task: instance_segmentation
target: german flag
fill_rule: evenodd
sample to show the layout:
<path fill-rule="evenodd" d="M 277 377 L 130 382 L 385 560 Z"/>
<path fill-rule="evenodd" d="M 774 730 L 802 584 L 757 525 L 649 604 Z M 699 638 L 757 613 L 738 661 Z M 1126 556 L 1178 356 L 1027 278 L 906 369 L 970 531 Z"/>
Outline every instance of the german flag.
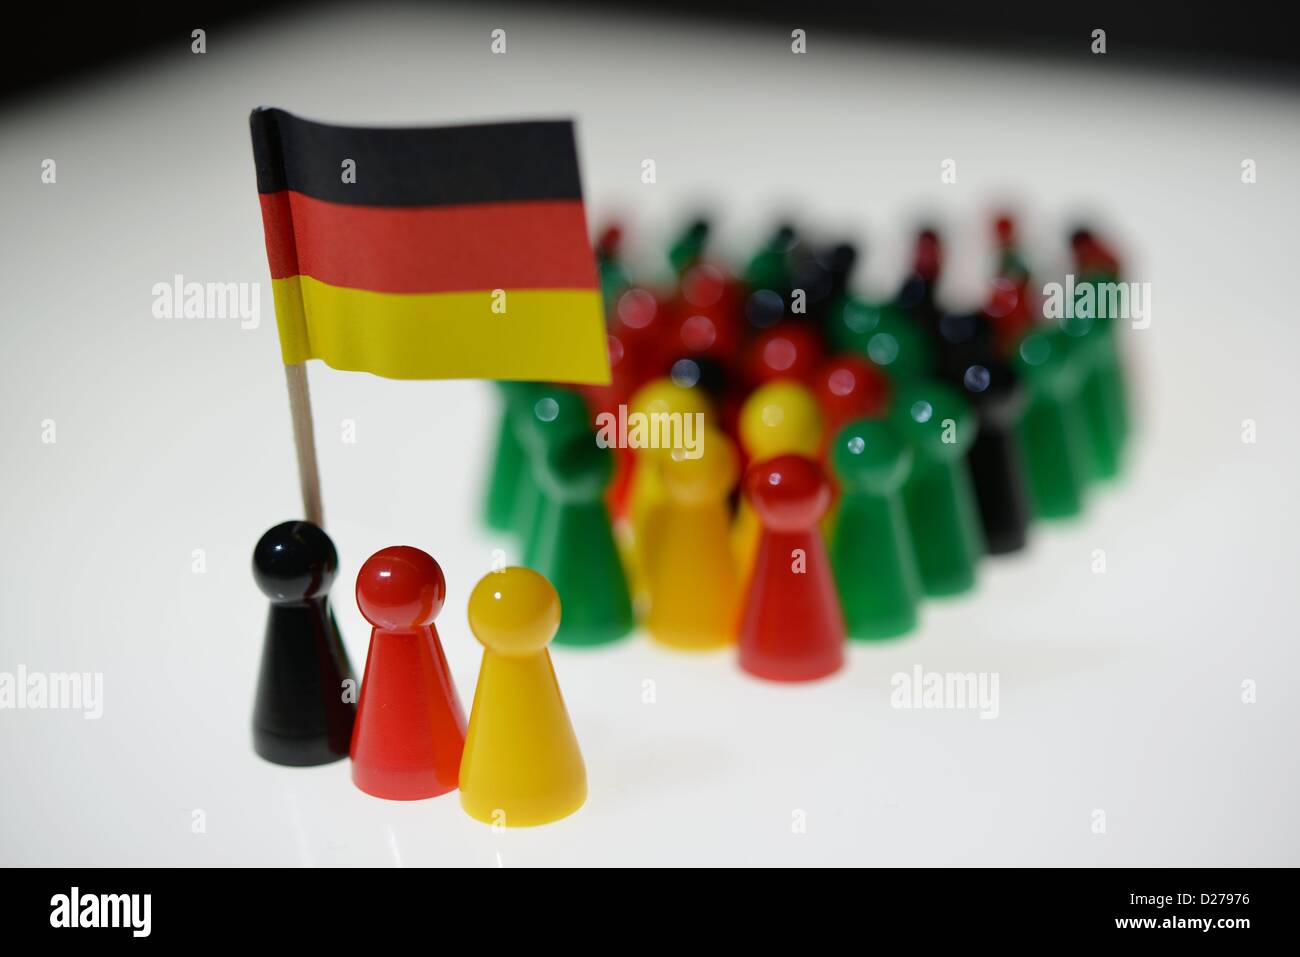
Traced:
<path fill-rule="evenodd" d="M 402 379 L 473 378 L 608 383 L 609 373 L 603 314 L 582 199 L 573 126 L 570 121 L 539 121 L 433 128 L 352 128 L 310 122 L 278 109 L 257 109 L 250 115 L 254 157 L 282 354 L 287 366 L 317 357 L 334 368 Z"/>

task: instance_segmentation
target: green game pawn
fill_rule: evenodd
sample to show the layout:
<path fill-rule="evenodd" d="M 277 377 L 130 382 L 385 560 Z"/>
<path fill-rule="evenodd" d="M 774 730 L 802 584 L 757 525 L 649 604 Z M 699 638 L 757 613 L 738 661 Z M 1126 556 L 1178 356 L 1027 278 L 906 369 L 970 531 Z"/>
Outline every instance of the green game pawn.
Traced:
<path fill-rule="evenodd" d="M 1062 318 L 1060 324 L 1064 344 L 1079 368 L 1080 381 L 1078 401 L 1083 415 L 1088 450 L 1087 462 L 1090 478 L 1107 479 L 1117 476 L 1120 470 L 1121 442 L 1121 425 L 1111 392 L 1111 383 L 1117 371 L 1112 341 L 1113 334 L 1109 320 L 1077 317 Z"/>
<path fill-rule="evenodd" d="M 501 408 L 497 436 L 483 509 L 483 517 L 486 525 L 496 531 L 507 532 L 514 529 L 513 519 L 520 492 L 520 481 L 526 478 L 524 454 L 517 435 L 514 420 L 517 415 L 513 408 L 525 400 L 528 388 L 532 384 L 512 381 L 495 381 L 495 385 L 501 397 Z"/>
<path fill-rule="evenodd" d="M 861 419 L 848 423 L 836 436 L 830 452 L 831 466 L 842 490 L 830 538 L 830 556 L 849 637 L 861 640 L 891 638 L 905 633 L 917 626 L 917 606 L 924 595 L 900 491 L 913 467 L 913 452 L 894 427 L 882 420 Z"/>
<path fill-rule="evenodd" d="M 1072 517 L 1082 511 L 1086 485 L 1092 471 L 1090 446 L 1080 392 L 1084 373 L 1077 348 L 1072 348 L 1069 338 L 1060 330 L 1031 333 L 1021 341 L 1015 360 L 1017 373 L 1028 387 L 1029 400 L 1020 428 L 1029 480 L 1030 497 L 1035 515 L 1048 519 Z"/>
<path fill-rule="evenodd" d="M 529 464 L 529 447 L 533 404 L 545 391 L 545 386 L 539 383 L 520 382 L 507 400 L 506 411 L 506 420 L 519 453 L 519 467 L 516 474 L 514 500 L 509 519 L 509 529 L 520 543 L 526 542 L 538 507 L 539 495 Z"/>
<path fill-rule="evenodd" d="M 827 334 L 835 351 L 856 353 L 867 358 L 887 375 L 891 382 L 899 384 L 916 381 L 930 374 L 933 359 L 931 350 L 923 332 L 899 309 L 893 305 L 875 303 L 855 297 L 845 297 L 833 307 L 828 323 Z"/>
<path fill-rule="evenodd" d="M 791 286 L 790 252 L 796 242 L 795 231 L 788 225 L 780 225 L 755 253 L 746 266 L 742 274 L 743 281 L 751 290 L 762 289 L 772 290 L 784 294 Z"/>
<path fill-rule="evenodd" d="M 924 591 L 931 596 L 951 595 L 966 591 L 975 585 L 975 564 L 986 549 L 965 455 L 976 438 L 978 427 L 976 413 L 957 390 L 941 382 L 924 381 L 904 386 L 896 395 L 891 419 L 914 448 L 915 462 L 912 473 L 903 486 L 903 500 Z"/>
<path fill-rule="evenodd" d="M 586 435 L 592 433 L 592 421 L 585 402 L 578 393 L 569 388 L 558 386 L 546 386 L 534 392 L 527 408 L 521 437 L 533 492 L 533 504 L 526 533 L 522 537 L 521 565 L 536 569 L 537 550 L 543 526 L 548 520 L 553 505 L 539 479 L 541 463 L 549 450 L 575 435 Z"/>
<path fill-rule="evenodd" d="M 668 261 L 674 273 L 679 276 L 700 260 L 710 232 L 710 224 L 706 219 L 701 218 L 692 221 L 670 245 L 667 254 Z"/>
<path fill-rule="evenodd" d="M 1119 276 L 1102 273 L 1091 273 L 1076 284 L 1076 293 L 1086 285 L 1092 287 L 1097 319 L 1096 324 L 1106 348 L 1102 350 L 1097 375 L 1100 381 L 1097 387 L 1104 401 L 1108 423 L 1116 436 L 1121 452 L 1126 444 L 1130 428 L 1130 413 L 1119 340 L 1120 323 L 1124 317 L 1110 315 L 1110 296 L 1102 292 L 1101 285 L 1119 283 Z"/>
<path fill-rule="evenodd" d="M 555 642 L 573 645 L 599 645 L 616 640 L 632 632 L 634 621 L 630 592 L 613 533 L 611 521 L 605 502 L 605 493 L 613 474 L 612 450 L 598 446 L 593 433 L 584 430 L 551 444 L 535 463 L 536 475 L 546 506 L 531 567 L 551 581 L 560 597 L 562 614 Z"/>

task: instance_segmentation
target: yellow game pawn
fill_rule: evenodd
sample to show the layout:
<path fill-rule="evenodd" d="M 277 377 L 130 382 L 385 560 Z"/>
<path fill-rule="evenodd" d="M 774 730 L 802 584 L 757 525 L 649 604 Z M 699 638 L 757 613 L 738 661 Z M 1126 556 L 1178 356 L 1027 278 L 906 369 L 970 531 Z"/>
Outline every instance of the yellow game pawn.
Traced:
<path fill-rule="evenodd" d="M 703 434 L 699 457 L 691 458 L 681 449 L 660 457 L 659 470 L 666 498 L 657 515 L 653 563 L 646 574 L 650 600 L 647 628 L 653 640 L 681 649 L 704 650 L 732 644 L 738 623 L 740 584 L 730 543 L 728 496 L 738 477 L 738 457 L 732 441 L 722 431 L 708 427 Z"/>
<path fill-rule="evenodd" d="M 742 406 L 739 421 L 740 441 L 751 464 L 785 454 L 795 454 L 815 459 L 819 458 L 823 440 L 823 420 L 819 405 L 812 391 L 797 381 L 779 380 L 767 384 L 754 391 Z M 733 543 L 743 582 L 747 580 L 755 558 L 761 529 L 758 520 L 746 498 L 742 496 L 736 515 Z"/>
<path fill-rule="evenodd" d="M 470 816 L 487 823 L 516 827 L 536 826 L 564 818 L 582 806 L 588 794 L 585 767 L 547 649 L 559 626 L 561 611 L 559 597 L 548 579 L 528 568 L 512 567 L 489 573 L 476 585 L 469 599 L 469 627 L 485 649 L 461 761 L 459 781 L 462 806 Z"/>
<path fill-rule="evenodd" d="M 635 450 L 635 467 L 628 492 L 627 512 L 630 519 L 632 546 L 627 565 L 634 593 L 639 603 L 644 604 L 648 595 L 646 578 L 657 511 L 664 501 L 664 491 L 659 466 L 661 447 L 642 447 Z M 705 424 L 711 424 L 712 412 L 707 397 L 698 390 L 679 385 L 668 377 L 650 381 L 634 393 L 628 405 L 630 415 L 643 417 L 647 436 L 673 436 L 673 415 L 677 416 L 677 434 L 683 437 L 699 435 L 696 431 L 686 432 L 686 428 L 695 429 L 695 419 L 688 427 L 684 417 L 702 415 Z M 670 416 L 666 420 L 655 416 Z"/>

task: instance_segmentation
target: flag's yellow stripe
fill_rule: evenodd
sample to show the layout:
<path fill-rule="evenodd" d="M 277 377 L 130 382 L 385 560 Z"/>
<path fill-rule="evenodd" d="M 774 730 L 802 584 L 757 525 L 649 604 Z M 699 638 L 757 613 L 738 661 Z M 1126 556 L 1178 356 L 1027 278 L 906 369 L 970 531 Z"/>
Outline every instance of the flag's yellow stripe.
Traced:
<path fill-rule="evenodd" d="M 367 372 L 396 379 L 474 378 L 536 380 L 604 384 L 609 382 L 607 343 L 599 291 L 578 289 L 504 290 L 504 312 L 493 310 L 494 298 L 491 290 L 429 294 L 394 294 L 332 286 L 305 275 L 272 281 L 283 360 L 288 365 L 316 358 L 339 370 Z"/>

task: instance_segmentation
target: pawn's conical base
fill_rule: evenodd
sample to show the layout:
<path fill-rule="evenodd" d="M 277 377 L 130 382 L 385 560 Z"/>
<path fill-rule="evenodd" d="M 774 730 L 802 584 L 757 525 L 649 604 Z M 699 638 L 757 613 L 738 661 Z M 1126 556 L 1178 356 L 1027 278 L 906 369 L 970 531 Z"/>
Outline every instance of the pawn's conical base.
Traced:
<path fill-rule="evenodd" d="M 532 827 L 568 817 L 584 805 L 588 794 L 585 766 L 547 651 L 511 657 L 487 649 L 484 654 L 459 777 L 460 797 L 463 810 L 478 821 L 504 827 Z"/>
<path fill-rule="evenodd" d="M 265 729 L 253 727 L 253 746 L 256 753 L 265 760 L 278 765 L 296 767 L 318 766 L 336 762 L 347 758 L 347 749 L 340 752 L 327 735 L 299 738 L 281 736 Z"/>
<path fill-rule="evenodd" d="M 336 624 L 323 597 L 299 603 L 272 604 L 269 614 L 253 714 L 253 747 L 258 755 L 275 764 L 299 767 L 329 763 L 347 757 L 357 706 L 345 698 L 344 682 L 353 677 Z"/>
<path fill-rule="evenodd" d="M 534 568 L 552 582 L 561 599 L 563 614 L 554 641 L 559 645 L 582 646 L 602 645 L 623 639 L 633 631 L 635 624 L 630 593 L 604 501 L 548 504 L 546 517 L 539 532 Z"/>

